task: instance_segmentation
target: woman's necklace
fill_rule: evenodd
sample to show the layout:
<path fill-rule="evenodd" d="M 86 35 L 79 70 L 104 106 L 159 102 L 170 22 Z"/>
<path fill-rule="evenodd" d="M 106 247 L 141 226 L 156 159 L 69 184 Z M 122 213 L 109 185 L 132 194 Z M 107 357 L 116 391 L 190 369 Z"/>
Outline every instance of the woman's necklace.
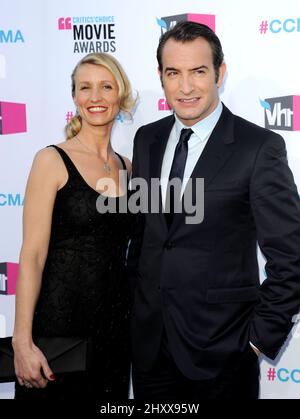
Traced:
<path fill-rule="evenodd" d="M 109 160 L 109 150 L 108 153 L 106 162 L 99 154 L 88 147 L 88 146 L 81 142 L 77 134 L 75 137 L 82 146 L 91 153 L 97 155 L 97 157 L 102 159 L 103 161 L 103 171 L 104 169 L 105 173 L 110 174 L 111 170 L 111 167 L 108 162 Z"/>

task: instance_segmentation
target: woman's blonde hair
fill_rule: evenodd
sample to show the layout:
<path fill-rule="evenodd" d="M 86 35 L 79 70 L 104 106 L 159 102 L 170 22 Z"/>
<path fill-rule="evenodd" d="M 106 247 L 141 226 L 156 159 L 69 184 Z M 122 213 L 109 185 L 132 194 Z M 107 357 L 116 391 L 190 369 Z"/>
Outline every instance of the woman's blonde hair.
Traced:
<path fill-rule="evenodd" d="M 89 64 L 100 65 L 108 69 L 114 77 L 117 83 L 120 102 L 120 111 L 122 111 L 130 114 L 130 112 L 136 103 L 136 99 L 133 98 L 130 82 L 126 74 L 118 60 L 111 55 L 106 53 L 91 53 L 82 58 L 78 63 L 74 69 L 71 76 L 72 85 L 71 86 L 73 99 L 75 95 L 75 78 L 78 68 L 85 64 Z M 77 135 L 81 129 L 82 124 L 82 120 L 80 115 L 77 112 L 65 128 L 66 138 L 69 139 Z"/>

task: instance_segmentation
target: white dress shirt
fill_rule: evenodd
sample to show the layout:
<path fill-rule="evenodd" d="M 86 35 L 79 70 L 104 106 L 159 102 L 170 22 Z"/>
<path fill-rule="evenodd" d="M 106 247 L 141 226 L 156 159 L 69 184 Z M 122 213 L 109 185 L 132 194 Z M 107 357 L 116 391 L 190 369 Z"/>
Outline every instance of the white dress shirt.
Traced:
<path fill-rule="evenodd" d="M 179 140 L 180 134 L 182 129 L 190 128 L 194 131 L 188 142 L 188 152 L 184 174 L 184 177 L 182 182 L 181 197 L 182 197 L 185 187 L 189 179 L 198 160 L 199 159 L 211 133 L 219 120 L 223 107 L 220 100 L 215 110 L 205 118 L 194 125 L 190 127 L 185 126 L 175 115 L 175 123 L 171 131 L 164 154 L 161 172 L 161 190 L 163 207 L 165 207 L 166 195 L 168 182 L 176 146 Z"/>

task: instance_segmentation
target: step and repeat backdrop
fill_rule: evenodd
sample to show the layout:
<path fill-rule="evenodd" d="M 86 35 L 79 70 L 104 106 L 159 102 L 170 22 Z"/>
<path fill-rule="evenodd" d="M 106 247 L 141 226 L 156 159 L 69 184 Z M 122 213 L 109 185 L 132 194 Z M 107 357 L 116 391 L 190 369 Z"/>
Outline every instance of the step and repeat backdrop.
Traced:
<path fill-rule="evenodd" d="M 116 151 L 131 158 L 133 137 L 138 127 L 167 115 L 171 112 L 165 100 L 157 72 L 156 49 L 160 35 L 178 21 L 187 20 L 202 22 L 214 29 L 222 42 L 228 71 L 221 92 L 222 101 L 235 113 L 259 125 L 280 133 L 286 141 L 289 163 L 295 177 L 296 184 L 300 187 L 300 13 L 298 0 L 272 0 L 244 2 L 233 0 L 154 0 L 150 2 L 111 0 L 50 0 L 41 1 L 31 0 L 0 0 L 0 250 L 0 337 L 11 336 L 13 329 L 16 279 L 18 272 L 18 261 L 22 238 L 22 215 L 25 186 L 34 155 L 40 148 L 63 141 L 63 128 L 75 112 L 70 89 L 70 75 L 76 63 L 87 53 L 100 51 L 110 53 L 117 57 L 123 65 L 140 100 L 131 121 L 119 116 L 113 132 L 113 145 Z M 275 362 L 261 358 L 261 398 L 300 398 L 300 328 L 297 323 L 299 316 L 295 313 L 295 324 L 289 339 Z M 13 384 L 0 384 L 0 398 L 12 398 L 14 394 Z M 261 281 L 265 281 L 264 259 L 258 249 Z"/>

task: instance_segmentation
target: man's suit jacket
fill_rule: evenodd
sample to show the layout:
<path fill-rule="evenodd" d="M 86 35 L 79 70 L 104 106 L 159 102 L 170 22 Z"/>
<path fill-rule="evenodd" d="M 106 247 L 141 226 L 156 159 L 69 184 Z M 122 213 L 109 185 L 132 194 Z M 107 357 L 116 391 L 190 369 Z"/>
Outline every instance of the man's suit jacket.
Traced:
<path fill-rule="evenodd" d="M 129 251 L 128 266 L 134 285 L 134 299 L 132 319 L 132 344 L 134 364 L 145 371 L 151 368 L 156 360 L 164 327 L 167 335 L 170 350 L 179 369 L 190 379 L 207 379 L 216 376 L 230 359 L 246 351 L 250 341 L 269 357 L 274 360 L 292 327 L 292 317 L 299 311 L 300 293 L 300 221 L 299 198 L 292 174 L 287 163 L 285 144 L 281 136 L 232 114 L 224 105 L 222 113 L 192 173 L 192 178 L 204 178 L 204 221 L 196 225 L 184 223 L 186 214 L 175 214 L 172 225 L 169 231 L 162 209 L 158 214 L 144 214 Z M 175 120 L 173 115 L 140 128 L 135 137 L 132 176 L 144 178 L 150 186 L 150 178 L 159 178 L 166 144 Z M 260 285 L 257 258 L 257 240 L 266 260 L 267 279 Z"/>

